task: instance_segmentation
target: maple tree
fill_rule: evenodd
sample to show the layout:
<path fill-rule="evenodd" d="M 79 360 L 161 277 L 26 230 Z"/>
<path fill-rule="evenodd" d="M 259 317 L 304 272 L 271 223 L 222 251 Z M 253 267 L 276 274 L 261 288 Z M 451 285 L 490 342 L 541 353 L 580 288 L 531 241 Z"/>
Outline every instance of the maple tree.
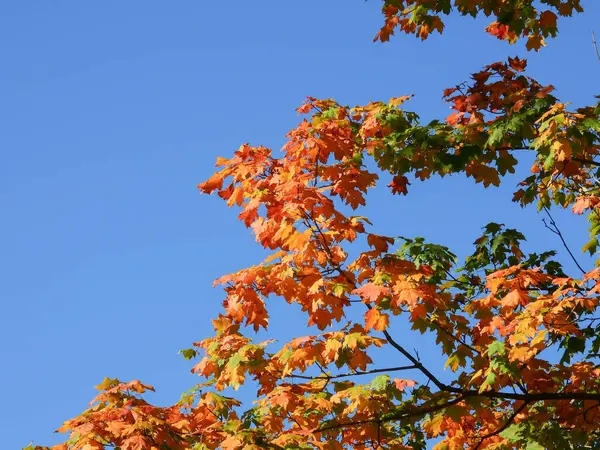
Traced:
<path fill-rule="evenodd" d="M 288 135 L 281 158 L 266 147 L 243 145 L 230 157 L 217 160 L 218 171 L 198 187 L 204 194 L 217 193 L 228 205 L 242 209 L 238 216 L 271 255 L 261 263 L 216 280 L 224 289 L 223 313 L 213 320 L 215 334 L 181 353 L 188 359 L 198 359 L 192 371 L 207 380 L 184 394 L 179 402 L 169 407 L 150 406 L 141 395 L 152 388 L 137 381 L 127 383 L 107 378 L 97 388 L 101 391 L 84 413 L 64 423 L 59 431 L 71 433 L 68 441 L 51 449 L 188 450 L 389 448 L 394 449 L 424 449 L 433 438 L 436 449 L 600 448 L 600 318 L 597 314 L 600 288 L 600 268 L 568 276 L 552 251 L 528 254 L 522 250 L 523 234 L 494 222 L 485 226 L 472 254 L 460 264 L 449 248 L 417 238 L 401 238 L 376 234 L 369 219 L 352 213 L 368 202 L 367 194 L 382 173 L 391 175 L 390 189 L 393 194 L 407 195 L 411 184 L 434 176 L 461 172 L 487 187 L 499 185 L 506 174 L 513 173 L 523 151 L 535 156 L 530 173 L 519 185 L 512 200 L 524 206 L 534 204 L 550 216 L 549 227 L 563 239 L 550 214 L 553 207 L 569 208 L 576 214 L 586 214 L 590 223 L 590 241 L 582 251 L 596 255 L 600 230 L 600 119 L 600 103 L 573 110 L 553 96 L 553 89 L 525 76 L 526 60 L 510 57 L 507 62 L 492 63 L 473 75 L 471 81 L 443 91 L 453 113 L 445 119 L 422 124 L 417 114 L 404 109 L 409 96 L 352 107 L 310 97 L 298 110 L 305 118 Z M 456 10 L 459 14 L 495 16 L 486 31 L 511 42 L 525 37 L 528 49 L 538 50 L 557 30 L 557 17 L 583 11 L 578 0 L 385 0 L 383 6 L 384 24 L 375 40 L 387 41 L 396 29 L 425 38 L 431 31 L 443 31 L 442 17 Z M 452 376 L 448 382 L 424 364 L 416 353 L 394 338 L 391 321 L 395 315 L 408 322 L 415 333 L 434 335 Z M 299 306 L 311 333 L 284 343 L 256 338 L 269 330 L 269 303 L 282 301 Z M 256 388 L 256 400 L 249 405 L 223 393 L 223 389 Z M 375 350 L 381 346 L 395 352 L 394 364 L 378 365 Z"/>

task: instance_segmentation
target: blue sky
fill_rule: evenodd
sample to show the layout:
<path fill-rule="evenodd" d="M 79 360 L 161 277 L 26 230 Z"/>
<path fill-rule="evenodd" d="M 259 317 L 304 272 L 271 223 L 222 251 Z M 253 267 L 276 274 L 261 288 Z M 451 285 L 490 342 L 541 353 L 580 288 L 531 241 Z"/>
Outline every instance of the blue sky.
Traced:
<path fill-rule="evenodd" d="M 105 376 L 142 380 L 158 388 L 151 401 L 166 405 L 197 381 L 177 351 L 211 334 L 210 320 L 218 311 L 222 294 L 211 287 L 214 278 L 259 261 L 261 253 L 245 228 L 217 198 L 200 197 L 194 186 L 212 173 L 216 155 L 227 155 L 244 142 L 280 148 L 285 133 L 299 121 L 294 110 L 306 96 L 331 97 L 349 105 L 413 93 L 417 96 L 408 105 L 427 119 L 449 113 L 441 98 L 441 90 L 462 81 L 486 63 L 524 53 L 522 46 L 509 46 L 481 33 L 485 22 L 452 18 L 443 39 L 436 36 L 424 43 L 403 35 L 384 45 L 371 43 L 380 23 L 379 2 L 355 0 L 181 2 L 113 1 L 1 2 L 0 7 L 0 42 L 3 64 L 0 73 L 0 110 L 2 162 L 0 166 L 1 237 L 0 392 L 4 448 L 17 449 L 30 443 L 53 444 L 61 439 L 52 433 L 62 421 L 79 413 L 95 393 L 93 387 Z M 489 192 L 460 177 L 415 185 L 408 197 L 390 200 L 382 188 L 373 192 L 368 212 L 381 232 L 408 236 L 423 235 L 465 254 L 482 226 L 493 219 L 525 231 L 531 249 L 560 248 L 553 235 L 544 229 L 533 209 L 523 211 L 509 202 L 516 178 Z M 587 14 L 563 22 L 561 35 L 539 54 L 530 55 L 530 75 L 557 87 L 559 96 L 578 105 L 590 103 L 597 91 L 600 67 L 591 47 L 590 32 L 595 25 L 600 35 L 600 4 L 587 0 Z M 563 214 L 556 215 L 574 248 L 585 243 L 586 222 Z"/>

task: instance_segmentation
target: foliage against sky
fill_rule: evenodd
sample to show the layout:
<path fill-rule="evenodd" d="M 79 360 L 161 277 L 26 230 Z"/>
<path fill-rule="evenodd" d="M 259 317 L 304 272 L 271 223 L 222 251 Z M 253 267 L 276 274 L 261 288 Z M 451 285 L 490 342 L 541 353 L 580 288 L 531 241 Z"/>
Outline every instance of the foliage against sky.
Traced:
<path fill-rule="evenodd" d="M 553 253 L 525 254 L 520 247 L 525 236 L 498 223 L 486 224 L 473 254 L 460 263 L 449 248 L 417 238 L 378 235 L 367 218 L 350 212 L 366 204 L 379 175 L 370 168 L 373 164 L 393 177 L 389 187 L 394 194 L 410 195 L 410 186 L 436 175 L 463 173 L 487 187 L 499 185 L 518 163 L 518 152 L 533 152 L 536 161 L 512 198 L 524 206 L 532 204 L 551 215 L 549 225 L 560 238 L 562 234 L 551 219 L 552 208 L 561 207 L 589 217 L 590 240 L 583 250 L 595 256 L 600 223 L 598 216 L 598 104 L 573 110 L 553 96 L 553 89 L 526 76 L 526 61 L 515 57 L 486 66 L 469 81 L 443 91 L 453 111 L 449 117 L 423 124 L 415 113 L 405 109 L 409 96 L 352 107 L 310 97 L 298 110 L 305 119 L 288 134 L 283 157 L 277 159 L 268 148 L 242 145 L 231 158 L 218 159 L 218 172 L 198 186 L 203 193 L 217 193 L 229 206 L 242 208 L 238 218 L 251 229 L 260 244 L 274 253 L 264 262 L 216 280 L 225 290 L 224 310 L 213 322 L 215 334 L 181 353 L 187 358 L 200 358 L 193 371 L 207 380 L 170 407 L 150 406 L 141 396 L 150 386 L 105 379 L 89 409 L 60 428 L 71 433 L 70 440 L 54 449 L 141 449 L 342 448 L 426 448 L 428 439 L 441 438 L 435 448 L 578 448 L 584 445 L 597 446 L 600 399 L 596 361 L 600 348 L 596 315 L 599 269 L 567 275 Z M 539 50 L 556 31 L 557 17 L 582 11 L 578 2 L 541 1 L 547 9 L 535 8 L 534 1 L 455 1 L 458 12 L 496 16 L 486 31 L 510 42 L 524 36 L 530 49 Z M 425 38 L 432 30 L 443 31 L 443 15 L 451 12 L 451 1 L 388 2 L 383 6 L 385 25 L 375 38 L 384 41 L 398 28 Z M 390 323 L 392 315 L 406 318 L 416 333 L 433 333 L 454 377 L 447 383 L 422 363 L 417 352 L 395 339 Z M 254 332 L 269 329 L 269 302 L 286 300 L 301 307 L 312 333 L 287 342 L 253 341 Z M 257 387 L 256 403 L 247 406 L 221 391 L 249 384 Z M 386 346 L 398 352 L 393 364 L 382 365 L 372 357 L 374 349 Z M 364 308 L 359 320 L 349 320 L 349 309 Z"/>

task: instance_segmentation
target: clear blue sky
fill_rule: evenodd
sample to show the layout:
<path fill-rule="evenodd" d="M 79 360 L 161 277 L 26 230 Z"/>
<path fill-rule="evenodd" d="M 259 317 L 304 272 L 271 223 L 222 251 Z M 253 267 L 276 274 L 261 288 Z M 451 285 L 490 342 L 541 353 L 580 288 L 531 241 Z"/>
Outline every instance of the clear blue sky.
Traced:
<path fill-rule="evenodd" d="M 244 141 L 280 148 L 285 133 L 298 122 L 294 109 L 306 96 L 329 97 L 351 104 L 415 93 L 411 107 L 427 119 L 448 114 L 440 90 L 460 82 L 483 64 L 524 53 L 521 46 L 511 47 L 481 33 L 483 25 L 470 19 L 451 19 L 445 38 L 435 37 L 424 43 L 402 36 L 385 45 L 371 43 L 380 23 L 378 0 L 233 1 L 112 1 L 1 2 L 0 7 L 0 39 L 2 66 L 0 73 L 0 200 L 4 216 L 0 224 L 0 300 L 0 381 L 2 448 L 17 449 L 30 443 L 51 444 L 60 440 L 51 431 L 84 408 L 95 392 L 93 388 L 104 376 L 143 380 L 159 390 L 151 399 L 158 404 L 171 402 L 198 380 L 189 374 L 190 365 L 175 353 L 211 333 L 210 320 L 218 311 L 222 294 L 210 286 L 213 278 L 259 261 L 260 251 L 244 228 L 218 199 L 198 196 L 195 185 L 210 175 L 216 155 L 228 155 Z M 395 235 L 421 235 L 451 246 L 464 256 L 483 224 L 494 219 L 522 229 L 529 237 L 530 248 L 560 247 L 532 210 L 522 211 L 508 202 L 516 179 L 484 196 L 481 187 L 457 177 L 415 186 L 409 197 L 390 201 L 381 189 L 373 192 L 369 211 L 381 231 Z M 562 35 L 538 55 L 530 55 L 530 73 L 544 83 L 554 83 L 561 98 L 582 106 L 598 93 L 600 66 L 591 49 L 590 30 L 596 25 L 600 35 L 600 4 L 587 0 L 587 15 L 562 22 Z M 584 244 L 586 223 L 559 214 L 561 224 L 576 248 Z"/>

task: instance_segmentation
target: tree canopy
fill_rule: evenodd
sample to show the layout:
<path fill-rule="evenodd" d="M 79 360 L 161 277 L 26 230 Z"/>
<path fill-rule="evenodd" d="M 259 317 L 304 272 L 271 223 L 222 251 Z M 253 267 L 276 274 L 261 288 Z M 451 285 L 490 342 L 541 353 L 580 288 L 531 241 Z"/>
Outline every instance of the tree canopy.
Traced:
<path fill-rule="evenodd" d="M 265 261 L 215 280 L 225 294 L 222 313 L 212 321 L 215 333 L 181 352 L 186 359 L 198 359 L 193 371 L 204 380 L 182 396 L 178 403 L 165 407 L 148 404 L 142 395 L 153 388 L 139 381 L 127 382 L 106 378 L 88 409 L 59 428 L 70 437 L 52 450 L 125 450 L 392 449 L 530 449 L 600 448 L 600 318 L 599 314 L 600 268 L 584 271 L 571 249 L 566 248 L 581 272 L 568 275 L 553 250 L 528 254 L 522 249 L 523 233 L 494 222 L 485 225 L 472 254 L 460 262 L 450 248 L 418 238 L 378 235 L 368 217 L 357 215 L 382 174 L 390 174 L 389 190 L 396 195 L 410 195 L 410 186 L 433 176 L 462 173 L 486 187 L 500 185 L 507 174 L 514 173 L 524 151 L 535 160 L 511 199 L 548 215 L 547 225 L 566 246 L 562 233 L 552 218 L 553 208 L 568 209 L 589 219 L 589 243 L 581 250 L 596 258 L 600 228 L 600 103 L 575 109 L 553 95 L 554 88 L 526 76 L 526 61 L 517 57 L 489 64 L 466 81 L 442 92 L 453 112 L 446 118 L 425 123 L 406 107 L 410 96 L 351 107 L 329 99 L 308 98 L 298 109 L 304 119 L 288 134 L 282 157 L 261 146 L 242 145 L 230 158 L 218 158 L 217 172 L 197 186 L 203 194 L 215 194 L 240 211 L 238 217 L 271 254 Z M 528 49 L 538 51 L 557 33 L 560 18 L 583 12 L 579 0 L 383 0 L 383 24 L 374 40 L 385 42 L 398 30 L 426 39 L 431 32 L 442 32 L 448 14 L 492 17 L 485 31 L 511 43 L 523 38 Z M 410 325 L 415 335 L 433 335 L 452 375 L 448 382 L 423 362 L 413 347 L 395 338 L 391 320 L 396 316 Z M 269 333 L 269 303 L 293 303 L 307 321 L 307 334 L 282 343 Z M 255 401 L 248 405 L 235 398 L 235 389 L 255 389 Z M 395 358 L 378 358 L 382 347 L 394 352 Z"/>

